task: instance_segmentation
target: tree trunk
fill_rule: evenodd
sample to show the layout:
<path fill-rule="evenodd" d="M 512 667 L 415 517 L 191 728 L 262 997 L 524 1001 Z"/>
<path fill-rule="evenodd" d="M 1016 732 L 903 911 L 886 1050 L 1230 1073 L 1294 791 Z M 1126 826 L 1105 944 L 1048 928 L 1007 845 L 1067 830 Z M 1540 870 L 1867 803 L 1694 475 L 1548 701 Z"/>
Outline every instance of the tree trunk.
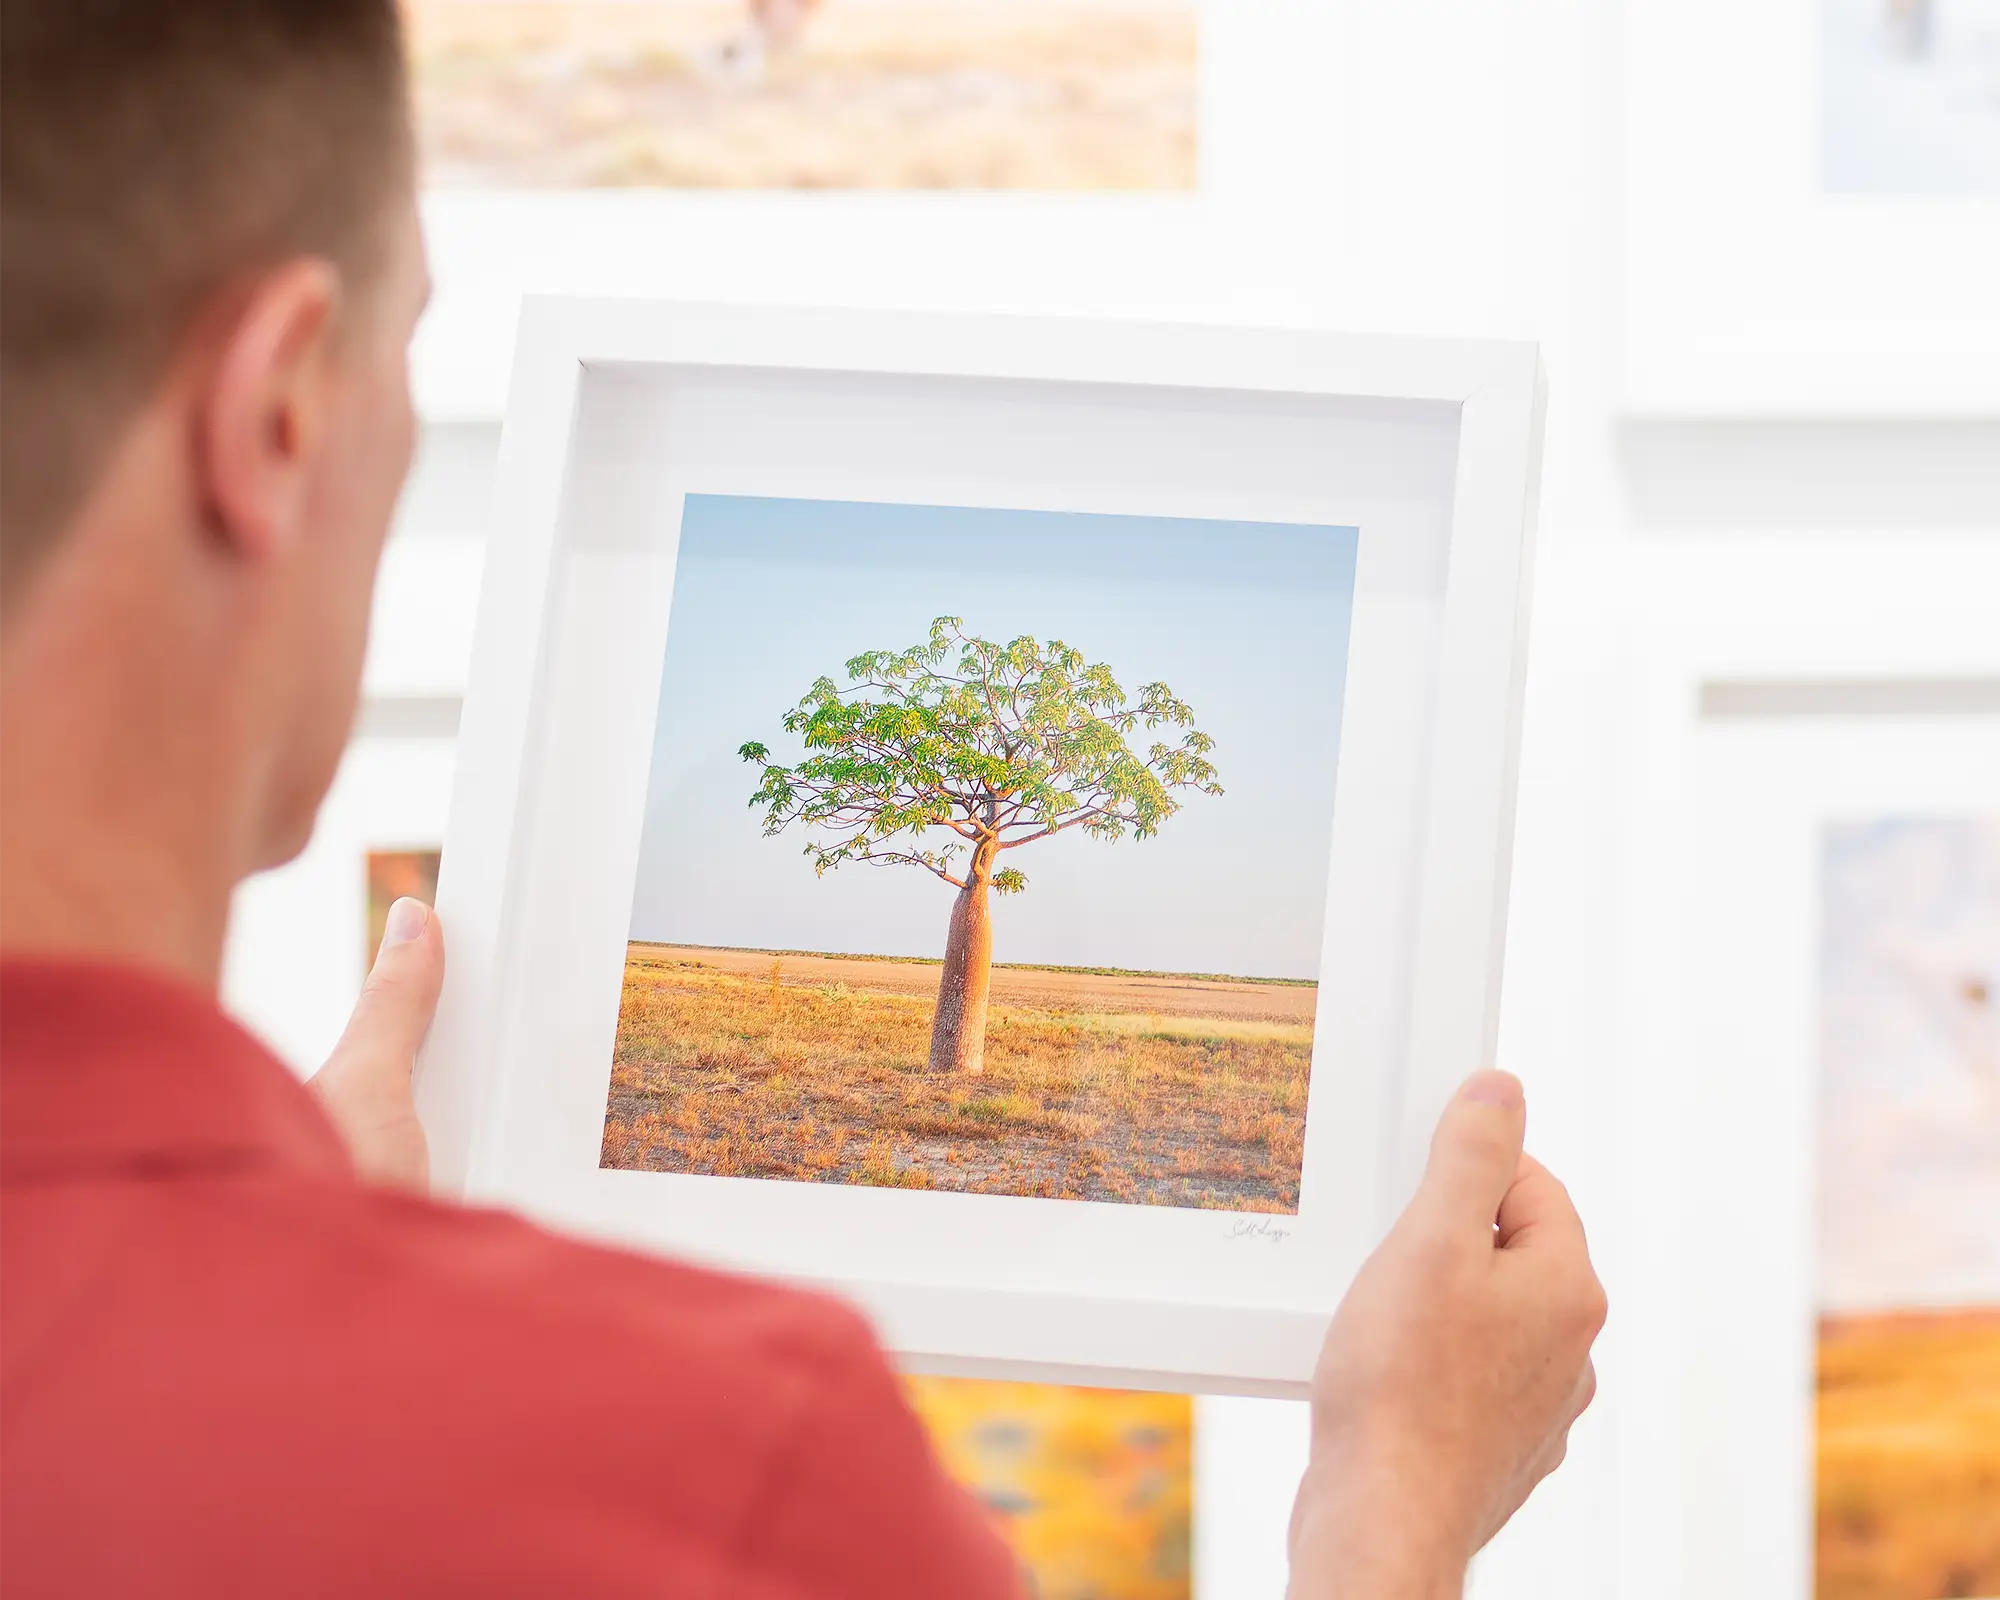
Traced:
<path fill-rule="evenodd" d="M 989 902 L 993 849 L 982 845 L 974 856 L 965 887 L 959 893 L 952 912 L 936 1010 L 928 1066 L 930 1071 L 978 1074 L 982 1071 L 991 968 L 992 933 Z"/>

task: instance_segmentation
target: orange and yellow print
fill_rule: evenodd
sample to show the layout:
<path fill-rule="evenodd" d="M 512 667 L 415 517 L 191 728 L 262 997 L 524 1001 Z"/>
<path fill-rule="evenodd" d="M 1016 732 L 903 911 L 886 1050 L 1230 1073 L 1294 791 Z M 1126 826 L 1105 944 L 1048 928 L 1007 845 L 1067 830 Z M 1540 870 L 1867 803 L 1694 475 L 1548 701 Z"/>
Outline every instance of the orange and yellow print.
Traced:
<path fill-rule="evenodd" d="M 1192 1402 L 1189 1396 L 922 1376 L 907 1379 L 912 1399 L 949 1471 L 984 1502 L 1023 1564 L 1035 1600 L 1188 1600 L 1191 1595 Z"/>

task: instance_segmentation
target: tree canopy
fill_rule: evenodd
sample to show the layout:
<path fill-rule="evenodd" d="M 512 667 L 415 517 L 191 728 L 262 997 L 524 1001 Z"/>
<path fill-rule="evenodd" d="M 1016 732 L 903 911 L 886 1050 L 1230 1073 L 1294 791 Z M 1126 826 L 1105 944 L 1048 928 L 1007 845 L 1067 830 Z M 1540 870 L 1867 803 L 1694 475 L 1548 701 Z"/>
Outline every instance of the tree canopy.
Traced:
<path fill-rule="evenodd" d="M 762 742 L 745 743 L 738 753 L 764 770 L 750 805 L 763 808 L 767 837 L 797 821 L 818 832 L 804 848 L 819 874 L 849 862 L 919 866 L 962 889 L 988 870 L 994 891 L 1016 893 L 1027 884 L 1018 868 L 991 866 L 995 855 L 1075 828 L 1103 840 L 1150 837 L 1181 805 L 1176 789 L 1221 795 L 1209 735 L 1194 728 L 1192 712 L 1163 682 L 1145 683 L 1129 698 L 1111 670 L 1057 639 L 1043 643 L 1025 635 L 1004 644 L 967 633 L 956 616 L 935 619 L 927 641 L 904 651 L 867 651 L 846 662 L 847 687 L 822 676 L 782 721 L 809 752 L 796 766 L 778 765 Z M 1139 754 L 1128 736 L 1168 730 Z M 958 840 L 929 846 L 923 838 L 932 829 L 956 834 Z"/>

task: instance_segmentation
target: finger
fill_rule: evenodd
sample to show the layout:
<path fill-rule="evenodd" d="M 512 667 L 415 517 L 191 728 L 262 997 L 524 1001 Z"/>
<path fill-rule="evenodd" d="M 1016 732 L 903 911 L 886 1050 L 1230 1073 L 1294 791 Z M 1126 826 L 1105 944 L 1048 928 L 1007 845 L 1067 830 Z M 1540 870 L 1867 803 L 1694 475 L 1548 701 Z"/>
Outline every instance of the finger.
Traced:
<path fill-rule="evenodd" d="M 391 905 L 381 946 L 347 1027 L 335 1049 L 333 1057 L 394 1063 L 407 1071 L 434 1014 L 443 973 L 442 935 L 435 914 L 419 900 L 404 897 Z"/>
<path fill-rule="evenodd" d="M 1507 1188 L 1497 1209 L 1497 1243 L 1502 1249 L 1524 1248 L 1550 1239 L 1578 1249 L 1586 1248 L 1581 1220 L 1565 1186 L 1534 1157 L 1523 1152 L 1519 1157 L 1513 1182 Z"/>
<path fill-rule="evenodd" d="M 1525 1098 L 1519 1081 L 1509 1074 L 1490 1071 L 1473 1074 L 1460 1088 L 1439 1119 L 1424 1177 L 1412 1208 L 1434 1224 L 1483 1238 L 1490 1232 L 1520 1165 L 1525 1125 Z"/>

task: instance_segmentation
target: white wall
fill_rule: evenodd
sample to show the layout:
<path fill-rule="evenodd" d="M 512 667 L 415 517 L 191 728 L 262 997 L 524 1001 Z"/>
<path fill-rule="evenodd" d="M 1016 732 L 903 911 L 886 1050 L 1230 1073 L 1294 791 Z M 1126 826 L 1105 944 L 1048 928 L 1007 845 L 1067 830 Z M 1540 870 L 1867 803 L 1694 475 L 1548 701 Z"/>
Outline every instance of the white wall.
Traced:
<path fill-rule="evenodd" d="M 1542 341 L 1551 387 L 1541 526 L 1545 585 L 1590 594 L 1576 579 L 1634 552 L 1701 547 L 1726 584 L 1730 549 L 1788 544 L 1809 579 L 1815 549 L 1860 538 L 1953 532 L 2000 538 L 2000 422 L 1628 422 L 1613 407 L 1621 270 L 1621 9 L 1598 0 L 1351 0 L 1330 38 L 1361 70 L 1327 77 L 1347 95 L 1340 262 L 1313 283 L 1241 254 L 1201 291 L 1229 315 L 1364 326 L 1523 334 Z M 1621 994 L 1607 935 L 1629 859 L 1614 750 L 1630 713 L 1602 668 L 1616 631 L 1570 603 L 1538 628 L 1531 671 L 1501 1061 L 1529 1081 L 1533 1146 L 1568 1180 L 1585 1214 L 1615 1309 L 1601 1349 L 1602 1400 L 1577 1431 L 1569 1463 L 1494 1546 L 1477 1579 L 1482 1598 L 1670 1594 L 1677 1514 L 1670 1495 L 1635 1494 L 1647 1457 L 1665 1446 L 1623 1399 L 1671 1359 L 1673 1306 L 1652 1274 L 1670 1194 L 1629 1194 L 1624 1179 L 1661 1123 L 1648 1115 L 1649 1086 L 1620 1076 L 1621 1041 L 1645 1020 Z M 511 287 L 451 246 L 442 251 L 439 325 L 424 342 L 421 382 L 436 404 L 389 556 L 368 683 L 378 700 L 447 701 L 460 684 L 493 454 Z M 1201 1590 L 1204 1600 L 1246 1600 L 1280 1593 L 1284 1513 L 1304 1444 L 1296 1408 L 1211 1402 L 1203 1411 Z M 1295 149 L 1297 195 L 1325 194 L 1320 149 Z M 811 299 L 814 283 L 758 264 L 770 292 Z M 730 263 L 709 261 L 689 283 L 730 278 Z M 866 288 L 851 261 L 845 297 Z M 328 996 L 313 1014 L 337 1016 L 340 998 Z"/>

